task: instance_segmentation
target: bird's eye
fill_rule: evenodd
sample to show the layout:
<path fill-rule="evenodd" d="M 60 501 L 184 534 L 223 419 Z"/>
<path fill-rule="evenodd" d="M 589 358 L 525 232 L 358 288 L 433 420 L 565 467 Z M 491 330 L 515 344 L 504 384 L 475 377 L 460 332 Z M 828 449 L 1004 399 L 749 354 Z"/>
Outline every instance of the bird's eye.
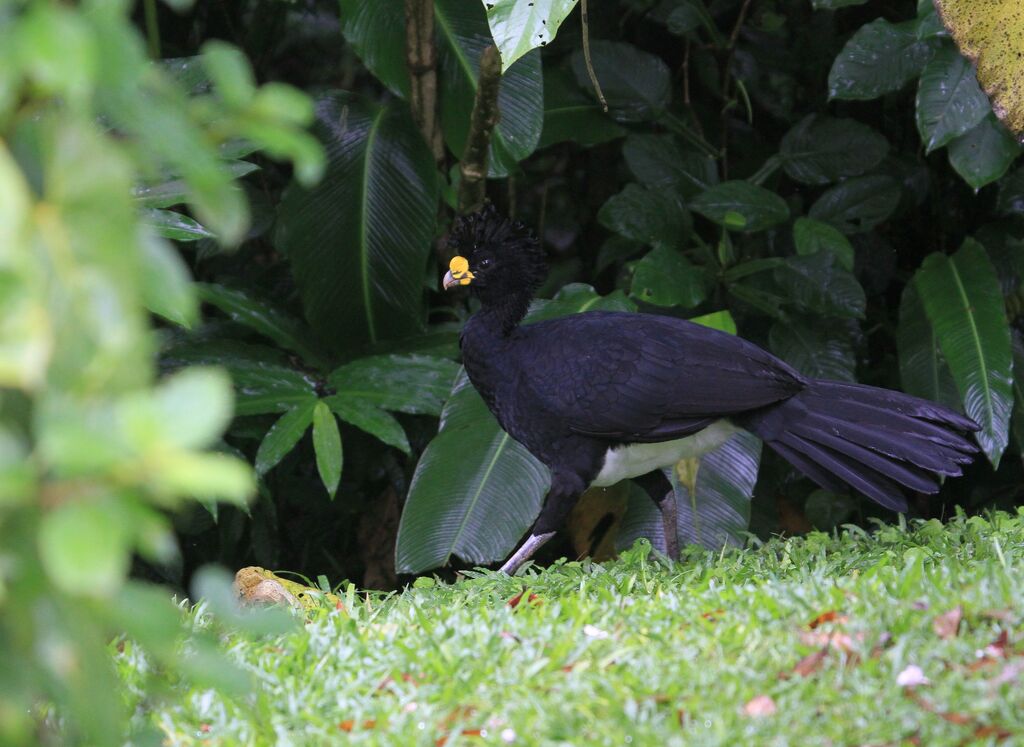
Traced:
<path fill-rule="evenodd" d="M 491 260 L 487 258 L 481 260 L 478 264 L 478 269 L 485 269 L 490 266 Z"/>

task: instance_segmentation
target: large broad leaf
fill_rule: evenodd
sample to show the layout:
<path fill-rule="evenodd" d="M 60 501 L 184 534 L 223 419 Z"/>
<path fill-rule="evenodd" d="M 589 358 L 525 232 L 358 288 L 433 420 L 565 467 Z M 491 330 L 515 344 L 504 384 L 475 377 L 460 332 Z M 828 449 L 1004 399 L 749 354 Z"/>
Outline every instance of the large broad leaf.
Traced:
<path fill-rule="evenodd" d="M 492 44 L 484 8 L 473 0 L 435 0 L 435 18 L 440 50 L 441 120 L 444 137 L 450 149 L 461 158 L 466 144 L 478 78 L 480 58 L 485 48 Z M 515 168 L 517 163 L 532 154 L 538 145 L 543 124 L 544 103 L 543 94 L 543 77 L 539 52 L 535 51 L 526 55 L 504 72 L 499 91 L 500 119 L 492 137 L 489 161 L 489 176 L 493 178 L 503 177 Z"/>
<path fill-rule="evenodd" d="M 1018 450 L 1024 459 L 1024 335 L 1015 329 L 1012 332 L 1012 344 L 1014 364 L 1014 409 L 1012 417 L 1012 427 Z"/>
<path fill-rule="evenodd" d="M 836 99 L 872 99 L 897 90 L 919 75 L 932 54 L 933 43 L 917 38 L 917 21 L 893 24 L 883 19 L 877 19 L 861 28 L 854 34 L 834 61 L 828 80 L 829 96 Z"/>
<path fill-rule="evenodd" d="M 714 160 L 706 155 L 680 149 L 671 135 L 634 134 L 628 138 L 623 147 L 623 156 L 631 171 L 641 183 L 653 189 L 677 191 L 689 200 L 718 183 L 718 169 Z"/>
<path fill-rule="evenodd" d="M 658 306 L 692 308 L 703 302 L 707 296 L 707 287 L 705 271 L 692 264 L 678 249 L 662 247 L 653 250 L 637 263 L 632 282 L 630 294 L 636 299 Z"/>
<path fill-rule="evenodd" d="M 740 545 L 748 529 L 751 501 L 760 463 L 761 441 L 749 433 L 741 432 L 731 437 L 725 444 L 706 454 L 698 462 L 695 496 L 691 496 L 688 489 L 680 483 L 676 469 L 671 472 L 677 507 L 677 530 L 681 544 L 698 544 L 711 549 L 720 549 L 727 545 Z M 616 544 L 621 549 L 631 546 L 638 537 L 647 537 L 659 550 L 665 548 L 663 527 L 659 513 L 652 500 L 642 490 L 636 489 L 630 496 L 629 505 L 621 526 Z"/>
<path fill-rule="evenodd" d="M 849 179 L 825 191 L 812 206 L 809 212 L 811 218 L 833 225 L 845 234 L 853 234 L 869 231 L 890 216 L 899 204 L 900 184 L 889 176 L 863 176 Z"/>
<path fill-rule="evenodd" d="M 1012 386 L 1012 357 L 1009 331 L 997 275 L 983 247 L 970 239 L 952 258 L 935 252 L 927 258 L 914 278 L 915 285 L 957 386 L 966 414 L 982 426 L 976 437 L 992 464 L 996 467 L 1007 443 L 1013 401 Z"/>
<path fill-rule="evenodd" d="M 626 43 L 603 41 L 593 41 L 591 45 L 593 69 L 613 117 L 624 124 L 653 120 L 660 116 L 667 108 L 671 98 L 671 74 L 666 64 L 658 57 Z M 572 67 L 578 83 L 589 92 L 594 92 L 582 50 L 573 53 Z"/>
<path fill-rule="evenodd" d="M 598 103 L 583 93 L 569 74 L 560 68 L 546 73 L 544 81 L 544 116 L 543 129 L 538 148 L 542 148 L 565 141 L 572 141 L 584 146 L 591 146 L 623 136 L 626 131 L 603 111 Z"/>
<path fill-rule="evenodd" d="M 368 69 L 392 91 L 404 98 L 408 96 L 410 87 L 405 48 L 405 18 L 403 0 L 340 0 L 342 30 L 345 38 Z"/>
<path fill-rule="evenodd" d="M 864 318 L 866 299 L 864 291 L 854 275 L 841 267 L 833 253 L 821 252 L 812 255 L 789 257 L 774 270 L 774 277 L 780 288 L 784 290 L 790 302 L 805 311 L 829 317 Z"/>
<path fill-rule="evenodd" d="M 622 191 L 608 199 L 598 213 L 599 222 L 605 227 L 626 238 L 655 247 L 678 249 L 689 235 L 692 225 L 691 217 L 678 195 L 670 191 L 653 189 L 629 183 Z"/>
<path fill-rule="evenodd" d="M 328 396 L 323 400 L 339 418 L 361 430 L 374 436 L 384 443 L 395 447 L 408 454 L 411 450 L 407 437 L 400 423 L 389 413 L 372 403 L 357 397 L 347 397 L 343 395 Z"/>
<path fill-rule="evenodd" d="M 880 163 L 887 153 L 889 146 L 887 140 L 873 129 L 852 119 L 837 119 L 815 115 L 809 115 L 789 131 L 782 139 L 780 151 L 787 174 L 796 181 L 812 185 L 824 185 L 845 177 L 861 175 Z"/>
<path fill-rule="evenodd" d="M 927 152 L 933 151 L 972 129 L 981 122 L 991 110 L 987 99 L 978 85 L 973 67 L 952 45 L 942 46 L 924 69 L 919 82 L 916 104 L 916 117 L 918 129 Z"/>
<path fill-rule="evenodd" d="M 250 328 L 271 340 L 278 345 L 297 354 L 310 364 L 320 366 L 323 362 L 311 331 L 304 323 L 282 310 L 266 299 L 256 297 L 248 291 L 230 288 L 217 284 L 200 283 L 197 287 L 200 300 L 217 308 L 233 320 Z"/>
<path fill-rule="evenodd" d="M 424 451 L 414 474 L 399 528 L 396 546 L 396 570 L 401 573 L 416 573 L 447 565 L 454 555 L 469 563 L 484 564 L 504 559 L 537 516 L 550 483 L 549 471 L 499 427 L 466 376 L 461 375 L 445 408 L 439 433 Z"/>
<path fill-rule="evenodd" d="M 952 166 L 970 186 L 979 189 L 1003 176 L 1020 152 L 1020 147 L 1006 128 L 994 116 L 989 115 L 970 131 L 949 144 L 949 159 Z"/>
<path fill-rule="evenodd" d="M 791 318 L 784 322 L 776 322 L 769 332 L 769 346 L 774 353 L 806 376 L 813 378 L 849 381 L 855 381 L 856 359 L 848 328 L 832 320 L 827 324 L 808 318 Z"/>
<path fill-rule="evenodd" d="M 422 275 L 433 237 L 436 214 L 436 173 L 432 155 L 403 107 L 374 108 L 348 93 L 333 92 L 318 99 L 316 131 L 326 145 L 329 161 L 327 173 L 317 187 L 308 190 L 294 183 L 285 192 L 278 215 L 277 246 L 289 255 L 308 318 L 320 336 L 337 350 L 351 349 L 353 344 L 403 336 L 422 329 L 424 317 Z"/>
<path fill-rule="evenodd" d="M 784 200 L 773 192 L 745 181 L 728 181 L 710 188 L 691 202 L 691 209 L 730 230 L 745 232 L 756 232 L 772 227 L 789 219 L 790 215 L 788 206 Z"/>
<path fill-rule="evenodd" d="M 363 358 L 336 369 L 328 378 L 337 398 L 344 400 L 358 400 L 380 408 L 412 414 L 439 415 L 459 369 L 458 365 L 446 359 L 414 355 L 382 355 Z"/>
<path fill-rule="evenodd" d="M 794 244 L 798 254 L 803 255 L 812 255 L 822 251 L 833 254 L 841 267 L 848 271 L 853 271 L 855 256 L 854 249 L 847 238 L 832 225 L 810 218 L 801 217 L 795 221 L 793 229 Z"/>
<path fill-rule="evenodd" d="M 553 40 L 559 27 L 575 6 L 578 0 L 482 0 L 487 13 L 487 18 L 491 33 L 501 55 L 503 67 L 505 71 L 522 56 L 535 48 L 545 46 Z"/>
<path fill-rule="evenodd" d="M 942 20 L 965 56 L 976 62 L 978 79 L 985 92 L 992 98 L 994 110 L 1007 126 L 1019 135 L 1024 132 L 1024 90 L 1021 85 L 1021 77 L 1024 72 L 1024 18 L 1019 0 L 934 0 Z"/>
<path fill-rule="evenodd" d="M 955 383 L 944 358 L 935 332 L 927 316 L 915 285 L 911 283 L 905 286 L 901 300 L 897 341 L 902 388 L 909 393 L 957 409 L 961 404 Z"/>

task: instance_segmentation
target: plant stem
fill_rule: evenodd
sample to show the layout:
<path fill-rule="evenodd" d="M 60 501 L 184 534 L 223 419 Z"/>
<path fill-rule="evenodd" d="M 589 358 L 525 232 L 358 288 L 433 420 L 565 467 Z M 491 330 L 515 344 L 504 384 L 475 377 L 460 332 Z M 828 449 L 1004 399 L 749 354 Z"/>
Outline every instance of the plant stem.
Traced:
<path fill-rule="evenodd" d="M 439 168 L 443 167 L 445 155 L 438 118 L 437 104 L 438 98 L 433 0 L 405 0 L 406 44 L 406 62 L 410 77 L 410 105 L 414 120 L 428 145 Z"/>
<path fill-rule="evenodd" d="M 460 165 L 461 180 L 459 187 L 458 210 L 459 214 L 467 214 L 482 207 L 485 199 L 489 149 L 493 131 L 499 119 L 498 96 L 501 79 L 501 59 L 497 48 L 491 44 L 483 51 L 481 58 L 478 85 L 471 117 L 469 134 Z"/>
<path fill-rule="evenodd" d="M 144 10 L 144 16 L 147 35 L 147 46 L 149 55 L 152 59 L 156 60 L 161 58 L 161 46 L 159 25 L 156 0 L 144 0 L 143 4 Z"/>
<path fill-rule="evenodd" d="M 609 108 L 592 64 L 589 35 L 589 18 L 587 4 L 587 0 L 580 0 L 581 7 L 582 37 L 585 65 L 596 95 L 601 105 L 604 112 L 607 113 Z"/>

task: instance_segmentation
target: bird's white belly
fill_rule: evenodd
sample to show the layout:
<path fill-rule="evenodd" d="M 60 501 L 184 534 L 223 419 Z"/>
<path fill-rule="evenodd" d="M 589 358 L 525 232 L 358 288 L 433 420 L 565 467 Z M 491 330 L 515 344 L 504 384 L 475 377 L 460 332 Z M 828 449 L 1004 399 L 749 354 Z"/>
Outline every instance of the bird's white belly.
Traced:
<path fill-rule="evenodd" d="M 655 470 L 671 466 L 685 458 L 698 457 L 720 446 L 740 429 L 724 419 L 716 422 L 695 434 L 681 439 L 656 443 L 642 443 L 627 445 L 608 450 L 605 455 L 603 467 L 595 479 L 591 482 L 591 486 L 604 487 L 613 485 L 622 480 L 640 476 Z"/>

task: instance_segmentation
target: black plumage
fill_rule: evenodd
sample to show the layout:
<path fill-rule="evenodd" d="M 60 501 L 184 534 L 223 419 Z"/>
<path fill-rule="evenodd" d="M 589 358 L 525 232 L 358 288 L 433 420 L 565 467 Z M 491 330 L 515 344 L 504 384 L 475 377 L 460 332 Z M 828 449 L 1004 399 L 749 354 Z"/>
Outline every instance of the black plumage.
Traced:
<path fill-rule="evenodd" d="M 856 489 L 891 510 L 906 510 L 905 489 L 934 494 L 939 489 L 938 476 L 959 475 L 978 448 L 964 436 L 979 428 L 973 421 L 939 405 L 894 391 L 840 382 L 808 379 L 769 353 L 740 338 L 679 319 L 631 313 L 593 312 L 531 324 L 519 325 L 547 269 L 538 243 L 522 225 L 504 220 L 490 207 L 457 221 L 449 243 L 458 254 L 444 282 L 445 288 L 467 286 L 482 304 L 463 329 L 461 344 L 467 374 L 503 428 L 551 470 L 552 486 L 529 539 L 503 568 L 511 573 L 560 526 L 581 493 L 591 484 L 608 484 L 621 478 L 642 477 L 663 513 L 670 553 L 675 553 L 675 505 L 661 470 L 681 458 L 714 448 L 738 428 L 748 430 L 820 485 L 832 490 Z"/>

